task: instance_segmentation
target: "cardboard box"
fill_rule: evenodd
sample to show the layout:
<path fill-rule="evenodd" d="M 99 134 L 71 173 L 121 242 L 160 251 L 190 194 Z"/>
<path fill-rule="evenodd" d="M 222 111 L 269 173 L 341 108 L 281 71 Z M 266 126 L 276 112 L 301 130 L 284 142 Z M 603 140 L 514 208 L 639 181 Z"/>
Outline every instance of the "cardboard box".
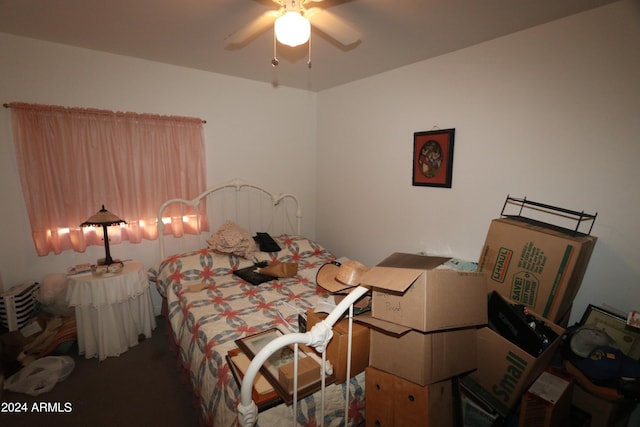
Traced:
<path fill-rule="evenodd" d="M 483 327 L 477 331 L 478 343 L 478 350 L 477 369 L 461 379 L 470 390 L 502 415 L 506 415 L 520 400 L 523 394 L 548 366 L 552 359 L 562 339 L 557 338 L 537 357 L 531 355 L 488 327 Z M 565 329 L 545 319 L 535 313 L 529 312 L 539 320 L 544 321 L 546 325 L 560 337 Z"/>
<path fill-rule="evenodd" d="M 531 318 L 525 314 L 526 307 L 507 300 L 497 292 L 495 290 L 490 294 L 488 308 L 488 326 L 494 331 L 535 357 L 541 353 L 549 340 L 557 338 L 557 334 L 553 330 L 548 328 L 545 323 L 536 325 L 535 330 L 531 325 Z"/>
<path fill-rule="evenodd" d="M 333 366 L 333 373 L 338 384 L 346 381 L 347 373 L 348 328 L 348 319 L 343 319 L 336 323 L 333 328 L 333 336 L 326 349 L 326 356 Z M 369 363 L 369 357 L 370 335 L 369 327 L 359 323 L 353 322 L 352 329 L 351 365 L 350 376 L 352 377 L 364 371 Z M 307 326 L 310 330 L 314 325 L 327 317 L 326 313 L 316 313 L 312 310 L 307 310 Z"/>
<path fill-rule="evenodd" d="M 366 426 L 385 427 L 416 426 L 439 427 L 454 427 L 454 402 L 452 382 L 448 380 L 425 386 L 420 386 L 388 373 L 383 372 L 369 366 L 366 371 L 365 389 L 366 401 Z"/>
<path fill-rule="evenodd" d="M 367 272 L 361 279 L 361 283 L 373 287 L 372 298 L 372 313 L 373 317 L 424 332 L 466 327 L 487 324 L 486 296 L 487 292 L 487 278 L 485 274 L 473 272 L 463 272 L 442 268 L 443 264 L 451 258 L 434 257 L 402 253 L 394 253 Z"/>
<path fill-rule="evenodd" d="M 441 381 L 470 371 L 476 368 L 476 350 L 477 340 L 475 327 L 426 333 L 363 315 L 357 317 L 358 319 L 371 325 L 371 342 L 369 356 L 369 365 L 378 369 L 392 374 L 422 386 Z"/>
<path fill-rule="evenodd" d="M 571 378 L 563 378 L 556 373 L 544 371 L 529 388 L 523 397 L 519 417 L 519 427 L 564 427 L 570 425 L 570 418 L 572 397 L 573 381 Z"/>
<path fill-rule="evenodd" d="M 580 233 L 569 233 L 543 223 L 510 218 L 502 218 L 492 220 L 478 264 L 478 270 L 487 273 L 489 292 L 495 290 L 507 298 L 527 306 L 544 317 L 556 322 L 566 315 L 581 284 L 597 239 Z"/>
<path fill-rule="evenodd" d="M 313 383 L 320 380 L 321 372 L 321 366 L 314 360 L 310 357 L 303 357 L 298 362 L 298 390 Z M 293 392 L 295 376 L 294 371 L 294 363 L 293 362 L 283 365 L 278 369 L 279 381 L 290 393 Z"/>

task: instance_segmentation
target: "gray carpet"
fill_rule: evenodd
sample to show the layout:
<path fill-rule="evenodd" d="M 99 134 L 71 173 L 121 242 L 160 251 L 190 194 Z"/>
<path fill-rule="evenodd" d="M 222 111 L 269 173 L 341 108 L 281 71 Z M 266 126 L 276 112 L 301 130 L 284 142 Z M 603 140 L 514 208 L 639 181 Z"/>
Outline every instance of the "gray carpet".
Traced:
<path fill-rule="evenodd" d="M 49 392 L 35 397 L 19 393 L 14 393 L 4 390 L 0 404 L 0 427 L 24 426 L 35 427 L 77 427 L 177 426 L 194 427 L 199 425 L 198 412 L 187 384 L 180 380 L 181 376 L 174 355 L 170 350 L 166 333 L 166 319 L 157 317 L 157 326 L 151 338 L 144 340 L 118 357 L 111 357 L 101 362 L 96 359 L 87 359 L 78 355 L 75 348 L 68 354 L 76 359 L 75 369 L 67 379 L 59 383 Z M 8 413 L 17 406 L 27 408 L 27 413 Z M 58 408 L 63 410 L 58 413 L 49 412 Z M 42 406 L 44 412 L 35 411 Z"/>

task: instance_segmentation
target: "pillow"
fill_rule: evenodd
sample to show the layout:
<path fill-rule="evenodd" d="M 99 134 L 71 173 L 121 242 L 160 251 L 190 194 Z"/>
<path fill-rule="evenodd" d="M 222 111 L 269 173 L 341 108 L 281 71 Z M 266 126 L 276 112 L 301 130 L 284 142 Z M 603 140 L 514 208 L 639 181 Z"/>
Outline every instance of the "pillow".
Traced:
<path fill-rule="evenodd" d="M 210 238 L 207 242 L 210 248 L 216 251 L 224 253 L 233 254 L 241 257 L 248 258 L 252 257 L 256 249 L 256 244 L 252 237 L 247 231 L 228 219 Z"/>

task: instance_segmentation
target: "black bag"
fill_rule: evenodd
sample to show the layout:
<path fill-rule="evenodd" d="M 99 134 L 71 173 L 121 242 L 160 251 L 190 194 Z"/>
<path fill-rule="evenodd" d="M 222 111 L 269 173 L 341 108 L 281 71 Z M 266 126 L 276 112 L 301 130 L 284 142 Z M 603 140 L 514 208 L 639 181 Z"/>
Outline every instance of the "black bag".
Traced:
<path fill-rule="evenodd" d="M 276 279 L 276 277 L 259 273 L 255 271 L 261 267 L 265 267 L 269 264 L 265 261 L 266 262 L 262 262 L 256 263 L 252 266 L 239 269 L 235 270 L 233 274 L 241 278 L 247 282 L 253 285 L 257 285 Z"/>
<path fill-rule="evenodd" d="M 277 243 L 268 233 L 264 232 L 257 232 L 253 238 L 258 245 L 259 245 L 260 251 L 272 253 L 281 251 L 280 247 Z"/>

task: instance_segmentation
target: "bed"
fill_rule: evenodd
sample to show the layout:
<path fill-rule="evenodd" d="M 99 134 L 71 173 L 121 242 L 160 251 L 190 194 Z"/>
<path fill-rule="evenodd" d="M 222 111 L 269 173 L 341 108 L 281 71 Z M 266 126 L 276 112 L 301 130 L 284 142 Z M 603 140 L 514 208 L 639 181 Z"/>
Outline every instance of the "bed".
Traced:
<path fill-rule="evenodd" d="M 297 199 L 294 195 L 272 193 L 258 186 L 239 180 L 235 180 L 207 190 L 193 200 L 173 199 L 161 205 L 158 214 L 161 261 L 149 271 L 149 276 L 163 299 L 163 313 L 170 326 L 170 338 L 175 347 L 179 362 L 187 375 L 205 425 L 218 427 L 245 424 L 238 416 L 241 385 L 236 381 L 226 360 L 227 353 L 237 347 L 236 340 L 263 331 L 276 328 L 286 332 L 297 327 L 299 313 L 314 307 L 326 296 L 315 282 L 316 271 L 323 265 L 336 260 L 336 256 L 317 242 L 301 235 L 301 210 Z M 295 411 L 296 425 L 364 425 L 364 374 L 359 374 L 345 383 L 328 385 L 323 393 L 317 392 L 288 404 L 282 403 L 258 412 L 256 421 L 258 426 L 291 425 Z M 262 252 L 258 250 L 246 257 L 209 248 L 213 234 L 224 229 L 229 222 L 253 236 L 258 232 L 268 232 L 282 249 L 277 252 Z M 297 263 L 298 270 L 295 276 L 277 279 L 255 286 L 233 274 L 235 270 L 253 266 L 256 261 L 265 261 L 270 265 L 278 263 Z M 198 223 L 208 223 L 210 231 L 203 231 L 183 247 L 177 244 L 182 238 L 165 237 L 164 223 L 175 225 L 176 218 L 194 218 L 175 211 L 167 221 L 167 211 L 176 204 L 186 206 Z M 345 424 L 344 412 L 349 414 Z M 252 201 L 255 195 L 260 201 Z"/>

